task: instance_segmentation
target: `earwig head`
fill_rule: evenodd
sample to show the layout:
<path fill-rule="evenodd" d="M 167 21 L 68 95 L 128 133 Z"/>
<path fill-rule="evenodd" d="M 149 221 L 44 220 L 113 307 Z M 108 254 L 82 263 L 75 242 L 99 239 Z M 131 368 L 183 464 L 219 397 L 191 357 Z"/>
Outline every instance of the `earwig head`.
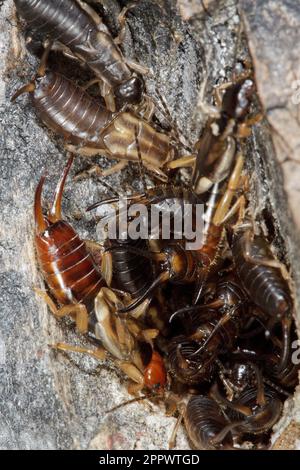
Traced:
<path fill-rule="evenodd" d="M 255 91 L 255 85 L 253 80 L 248 78 L 234 84 L 226 89 L 223 96 L 222 105 L 222 112 L 226 114 L 230 118 L 238 120 L 242 120 L 246 115 L 249 111 L 253 95 Z"/>
<path fill-rule="evenodd" d="M 59 181 L 55 191 L 53 203 L 51 208 L 46 216 L 43 215 L 42 207 L 42 203 L 41 199 L 45 176 L 42 176 L 37 187 L 35 194 L 34 207 L 34 211 L 36 231 L 39 234 L 45 231 L 45 230 L 49 225 L 49 223 L 53 223 L 58 222 L 61 218 L 61 206 L 62 196 L 66 179 L 71 166 L 73 161 L 73 155 L 68 160 L 63 173 Z"/>
<path fill-rule="evenodd" d="M 129 104 L 138 104 L 141 100 L 144 89 L 144 85 L 142 79 L 139 77 L 132 77 L 131 79 L 123 83 L 115 89 L 115 94 L 118 105 L 122 105 L 126 103 Z"/>
<path fill-rule="evenodd" d="M 151 359 L 144 372 L 144 376 L 145 386 L 152 390 L 156 389 L 158 393 L 163 393 L 165 386 L 167 382 L 167 375 L 166 370 L 163 359 L 157 351 L 153 351 Z"/>
<path fill-rule="evenodd" d="M 36 77 L 35 82 L 35 92 L 34 97 L 37 98 L 43 97 L 48 95 L 56 80 L 56 75 L 54 72 L 48 71 L 45 75 Z"/>

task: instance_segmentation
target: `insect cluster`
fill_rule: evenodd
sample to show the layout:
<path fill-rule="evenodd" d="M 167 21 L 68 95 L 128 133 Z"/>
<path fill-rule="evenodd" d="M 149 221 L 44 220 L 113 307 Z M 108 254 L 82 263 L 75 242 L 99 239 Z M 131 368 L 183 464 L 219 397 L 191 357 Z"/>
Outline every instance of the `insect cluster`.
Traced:
<path fill-rule="evenodd" d="M 77 329 L 98 343 L 98 348 L 87 349 L 62 343 L 53 346 L 59 350 L 87 353 L 100 360 L 108 352 L 130 382 L 128 389 L 136 398 L 163 401 L 183 420 L 191 443 L 196 449 L 235 449 L 246 443 L 253 448 L 266 447 L 271 429 L 281 416 L 284 399 L 294 390 L 298 380 L 298 365 L 293 363 L 291 345 L 295 331 L 293 323 L 293 302 L 287 269 L 274 255 L 269 242 L 253 219 L 249 205 L 249 176 L 244 166 L 244 143 L 260 116 L 251 112 L 255 86 L 252 70 L 246 67 L 228 83 L 217 88 L 215 95 L 215 114 L 209 118 L 199 140 L 191 153 L 187 155 L 173 126 L 167 129 L 158 123 L 155 103 L 147 96 L 144 80 L 147 71 L 141 66 L 125 60 L 120 48 L 122 29 L 118 38 L 114 38 L 90 2 L 71 0 L 15 0 L 18 15 L 27 23 L 33 38 L 42 37 L 44 50 L 36 77 L 15 93 L 13 100 L 26 91 L 31 94 L 33 106 L 42 122 L 65 140 L 66 149 L 71 153 L 56 190 L 51 208 L 45 213 L 42 206 L 43 176 L 36 189 L 34 204 L 36 256 L 47 291 L 38 291 L 56 317 L 70 316 L 76 323 Z M 135 204 L 143 205 L 148 215 L 154 206 L 162 211 L 155 226 L 156 238 L 146 223 L 147 237 L 109 236 L 103 244 L 82 241 L 71 225 L 62 218 L 61 209 L 64 186 L 75 154 L 89 156 L 99 154 L 120 161 L 106 172 L 96 169 L 102 178 L 113 171 L 120 171 L 130 160 L 139 165 L 142 174 L 148 172 L 159 181 L 156 186 L 127 198 L 129 209 Z M 53 48 L 92 72 L 93 78 L 84 89 L 47 66 L 47 57 Z M 169 236 L 165 238 L 162 220 L 167 214 L 166 203 L 175 203 L 179 209 L 188 203 L 194 236 L 202 238 L 200 245 L 187 248 L 187 236 L 175 233 L 176 222 L 184 223 L 182 210 L 172 215 Z M 179 182 L 177 170 L 186 166 L 191 176 L 189 187 Z M 92 212 L 104 204 L 116 204 L 120 198 L 116 195 L 87 208 Z M 205 206 L 204 223 L 199 223 L 196 208 Z M 96 84 L 101 99 L 87 92 L 86 88 Z M 128 6 L 120 15 L 120 23 L 124 26 Z M 136 222 L 138 214 L 133 211 L 127 221 Z"/>

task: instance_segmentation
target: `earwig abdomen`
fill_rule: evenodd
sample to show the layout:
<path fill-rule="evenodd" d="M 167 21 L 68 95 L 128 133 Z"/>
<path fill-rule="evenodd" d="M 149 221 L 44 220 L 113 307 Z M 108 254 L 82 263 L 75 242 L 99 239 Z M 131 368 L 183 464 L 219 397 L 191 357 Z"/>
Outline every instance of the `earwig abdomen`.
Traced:
<path fill-rule="evenodd" d="M 125 60 L 106 27 L 98 16 L 99 25 L 76 1 L 66 0 L 14 0 L 19 13 L 27 22 L 32 29 L 43 34 L 53 41 L 58 41 L 68 48 L 74 55 L 88 65 L 95 75 L 117 91 L 117 97 L 121 102 L 136 103 L 140 101 L 143 93 L 143 83 L 139 77 L 134 77 Z"/>
<path fill-rule="evenodd" d="M 35 242 L 38 262 L 45 281 L 52 293 L 54 298 L 62 305 L 82 303 L 91 310 L 93 309 L 93 303 L 96 295 L 100 289 L 105 283 L 86 248 L 84 243 L 70 224 L 61 219 L 61 201 L 65 180 L 72 162 L 70 158 L 56 190 L 54 201 L 52 208 L 45 217 L 42 212 L 41 197 L 44 181 L 44 176 L 40 181 L 35 194 L 35 219 L 36 227 Z"/>
<path fill-rule="evenodd" d="M 281 415 L 283 406 L 281 401 L 278 396 L 277 392 L 267 387 L 264 390 L 265 404 L 258 406 L 257 401 L 257 388 L 250 387 L 238 395 L 238 398 L 232 403 L 245 406 L 252 410 L 252 414 L 248 416 L 243 415 L 235 411 L 228 411 L 228 415 L 232 421 L 241 422 L 234 430 L 235 433 L 243 433 L 260 434 L 269 431 L 279 419 Z"/>
<path fill-rule="evenodd" d="M 270 320 L 279 321 L 286 315 L 290 314 L 292 310 L 292 304 L 291 295 L 288 286 L 281 273 L 280 269 L 263 264 L 265 260 L 274 260 L 274 256 L 267 243 L 263 237 L 256 236 L 251 239 L 248 230 L 240 235 L 233 236 L 232 249 L 236 270 L 244 288 L 251 300 L 267 314 Z M 257 262 L 247 259 L 247 243 L 250 238 L 250 249 L 251 251 L 250 256 L 257 260 L 261 259 L 262 263 Z"/>
<path fill-rule="evenodd" d="M 84 243 L 79 237 L 72 227 L 66 221 L 60 221 L 50 225 L 43 233 L 36 235 L 36 245 L 38 261 L 45 280 L 53 295 L 60 304 L 66 304 L 72 302 L 85 303 L 93 300 L 103 283 L 101 276 L 95 267 L 92 260 L 85 247 Z"/>
<path fill-rule="evenodd" d="M 133 298 L 141 296 L 152 283 L 154 279 L 154 275 L 152 263 L 150 259 L 134 252 L 135 249 L 140 250 L 147 253 L 148 247 L 146 240 L 141 239 L 133 240 L 129 238 L 123 240 L 120 239 L 116 240 L 113 239 L 108 241 L 108 245 L 111 249 L 112 262 L 113 268 L 113 280 L 115 283 L 117 288 L 126 292 L 130 293 Z"/>
<path fill-rule="evenodd" d="M 198 395 L 191 398 L 188 403 L 184 415 L 184 420 L 188 435 L 196 449 L 203 450 L 209 450 L 220 449 L 233 446 L 232 437 L 230 432 L 226 434 L 222 441 L 214 444 L 210 441 L 217 436 L 231 422 L 226 418 L 218 404 L 213 399 L 200 395 Z"/>
<path fill-rule="evenodd" d="M 52 72 L 48 72 L 45 76 L 37 80 L 37 86 L 33 95 L 33 103 L 38 114 L 42 121 L 52 130 L 65 138 L 69 142 L 76 144 L 83 143 L 90 147 L 104 147 L 100 134 L 102 128 L 109 124 L 112 120 L 113 114 L 87 94 L 84 90 L 74 84 L 69 80 L 59 74 Z"/>

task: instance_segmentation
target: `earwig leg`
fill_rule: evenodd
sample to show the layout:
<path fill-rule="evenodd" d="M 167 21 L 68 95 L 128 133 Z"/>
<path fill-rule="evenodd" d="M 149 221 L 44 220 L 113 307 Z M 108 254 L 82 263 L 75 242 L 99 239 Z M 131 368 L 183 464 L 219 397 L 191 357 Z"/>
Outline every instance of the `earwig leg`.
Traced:
<path fill-rule="evenodd" d="M 249 118 L 243 123 L 238 126 L 237 136 L 241 138 L 246 138 L 250 136 L 252 131 L 252 127 L 263 119 L 263 113 L 259 113 Z"/>
<path fill-rule="evenodd" d="M 153 101 L 150 97 L 146 96 L 144 96 L 143 102 L 135 108 L 137 113 L 140 116 L 144 119 L 149 122 L 151 121 L 155 111 L 156 107 L 155 103 Z"/>
<path fill-rule="evenodd" d="M 147 170 L 154 174 L 154 176 L 163 182 L 167 182 L 168 180 L 168 176 L 161 170 L 157 167 L 151 165 L 144 161 L 143 163 Z"/>
<path fill-rule="evenodd" d="M 146 342 L 152 345 L 153 339 L 155 339 L 159 334 L 159 330 L 158 330 L 154 328 L 150 329 L 151 328 L 143 330 L 141 334 L 143 338 L 145 341 Z"/>
<path fill-rule="evenodd" d="M 226 191 L 220 201 L 218 205 L 215 213 L 213 217 L 213 224 L 220 225 L 224 223 L 224 220 L 227 215 L 236 191 L 239 187 L 241 174 L 243 169 L 244 161 L 242 154 L 239 154 L 237 157 L 236 163 L 233 171 L 230 177 Z"/>
<path fill-rule="evenodd" d="M 105 156 L 108 158 L 112 158 L 110 153 L 105 149 L 99 148 L 85 147 L 81 147 L 73 145 L 68 144 L 64 147 L 72 153 L 80 155 L 80 156 L 89 157 L 100 155 Z"/>
<path fill-rule="evenodd" d="M 103 82 L 102 86 L 100 81 L 100 85 L 101 94 L 105 101 L 106 106 L 109 111 L 114 112 L 116 111 L 116 105 L 114 95 L 111 89 L 107 84 Z"/>
<path fill-rule="evenodd" d="M 121 370 L 134 382 L 133 384 L 129 384 L 128 389 L 129 394 L 134 394 L 138 392 L 143 389 L 144 383 L 144 378 L 142 373 L 138 370 L 136 366 L 131 363 L 127 362 L 122 362 L 118 361 L 118 365 Z"/>
<path fill-rule="evenodd" d="M 99 16 L 94 9 L 85 2 L 80 0 L 74 0 L 78 2 L 80 6 L 92 19 L 97 26 L 101 25 L 102 21 L 102 20 Z M 101 1 L 98 3 L 102 3 Z"/>
<path fill-rule="evenodd" d="M 184 167 L 190 167 L 194 165 L 196 160 L 196 156 L 194 155 L 187 155 L 172 161 L 166 164 L 166 167 L 170 169 L 174 169 Z"/>
<path fill-rule="evenodd" d="M 53 315 L 59 318 L 69 315 L 72 316 L 76 315 L 76 324 L 78 331 L 83 333 L 87 332 L 88 328 L 88 313 L 86 307 L 82 304 L 75 304 L 65 305 L 61 308 L 57 308 L 57 307 L 51 298 L 46 291 L 42 291 L 41 289 L 35 288 L 35 292 L 46 302 L 49 308 Z"/>
<path fill-rule="evenodd" d="M 126 16 L 128 12 L 129 11 L 137 6 L 137 2 L 133 2 L 128 5 L 129 6 L 124 7 L 118 16 L 118 20 L 120 31 L 118 35 L 114 40 L 115 44 L 119 45 L 123 43 L 125 37 L 126 31 Z"/>
<path fill-rule="evenodd" d="M 53 43 L 52 41 L 49 41 L 46 47 L 43 52 L 42 56 L 37 72 L 37 76 L 39 77 L 43 77 L 45 76 L 48 58 L 52 47 Z"/>
<path fill-rule="evenodd" d="M 181 412 L 178 417 L 172 432 L 171 436 L 169 440 L 169 449 L 173 449 L 175 447 L 178 430 L 183 418 L 183 413 Z"/>
<path fill-rule="evenodd" d="M 242 424 L 242 421 L 236 421 L 238 422 L 233 422 L 224 427 L 225 428 L 212 438 L 208 441 L 213 445 L 220 444 L 225 439 L 226 435 L 234 429 Z M 233 450 L 235 449 L 233 448 L 229 447 Z"/>
<path fill-rule="evenodd" d="M 100 347 L 94 350 L 93 350 L 86 348 L 71 345 L 64 343 L 56 343 L 49 346 L 53 349 L 63 351 L 74 352 L 79 353 L 86 354 L 98 360 L 103 360 L 105 359 L 106 351 L 102 348 Z"/>
<path fill-rule="evenodd" d="M 112 282 L 113 273 L 112 258 L 110 254 L 108 253 L 104 253 L 102 257 L 101 268 L 101 273 L 106 282 L 108 286 L 110 286 Z"/>
<path fill-rule="evenodd" d="M 233 83 L 234 82 L 231 81 L 227 82 L 217 86 L 214 90 L 213 95 L 216 103 L 217 109 L 221 109 L 222 105 L 223 93 L 225 90 L 233 85 Z"/>
<path fill-rule="evenodd" d="M 129 61 L 127 60 L 126 62 L 129 68 L 138 73 L 139 74 L 144 75 L 148 75 L 150 72 L 148 68 L 144 66 L 133 61 Z"/>
<path fill-rule="evenodd" d="M 118 172 L 122 171 L 128 164 L 128 162 L 126 161 L 119 161 L 119 162 L 115 164 L 111 167 L 107 169 L 103 170 L 98 164 L 93 165 L 89 168 L 86 170 L 80 172 L 76 175 L 74 179 L 77 180 L 84 179 L 92 175 L 100 176 L 102 177 L 106 177 Z"/>
<path fill-rule="evenodd" d="M 92 86 L 96 84 L 102 83 L 102 81 L 98 78 L 94 79 L 92 79 L 87 82 L 82 88 L 84 90 L 86 90 Z"/>
<path fill-rule="evenodd" d="M 266 403 L 265 395 L 264 390 L 264 386 L 263 377 L 259 369 L 256 365 L 252 364 L 252 368 L 254 369 L 256 375 L 257 385 L 257 400 L 256 398 L 257 405 L 262 406 L 264 406 Z"/>

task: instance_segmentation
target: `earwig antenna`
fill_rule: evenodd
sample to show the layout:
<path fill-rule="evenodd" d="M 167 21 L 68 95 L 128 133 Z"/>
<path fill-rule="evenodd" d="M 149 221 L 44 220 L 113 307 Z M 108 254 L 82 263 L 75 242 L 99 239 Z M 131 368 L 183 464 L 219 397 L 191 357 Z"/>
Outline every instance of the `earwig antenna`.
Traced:
<path fill-rule="evenodd" d="M 204 11 L 207 15 L 211 17 L 212 16 L 205 4 L 204 1 L 205 0 L 200 0 L 201 2 L 202 7 Z"/>
<path fill-rule="evenodd" d="M 138 397 L 132 399 L 121 403 L 122 404 L 117 405 L 114 407 L 106 411 L 106 414 L 113 412 L 123 407 L 136 402 L 148 399 L 155 398 L 156 395 L 152 394 L 154 395 L 145 395 Z"/>
<path fill-rule="evenodd" d="M 143 163 L 141 150 L 139 141 L 138 134 L 139 129 L 137 125 L 135 127 L 135 140 L 138 158 L 139 168 L 140 175 L 143 186 L 143 190 L 145 194 L 146 191 L 147 189 L 147 184 L 146 182 L 144 168 Z"/>
<path fill-rule="evenodd" d="M 181 143 L 180 136 L 182 134 L 179 129 L 177 125 L 177 124 L 172 117 L 167 104 L 165 100 L 157 86 L 155 86 L 155 91 L 158 97 L 163 109 L 163 113 L 168 122 L 173 129 L 175 134 L 176 139 Z"/>

